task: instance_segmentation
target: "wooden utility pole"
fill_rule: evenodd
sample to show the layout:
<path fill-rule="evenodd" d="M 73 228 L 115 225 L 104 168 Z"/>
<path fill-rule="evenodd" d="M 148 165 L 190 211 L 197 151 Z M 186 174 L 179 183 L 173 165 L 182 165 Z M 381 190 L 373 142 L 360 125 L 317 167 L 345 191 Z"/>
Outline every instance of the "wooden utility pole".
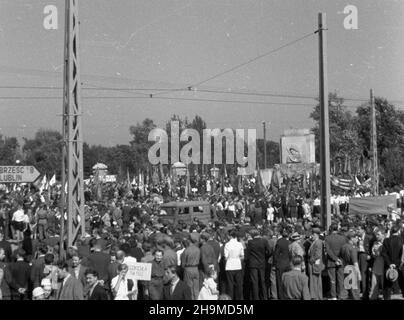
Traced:
<path fill-rule="evenodd" d="M 318 20 L 319 48 L 319 81 L 320 115 L 320 165 L 321 187 L 321 215 L 322 225 L 327 231 L 331 223 L 331 208 L 330 197 L 331 193 L 330 180 L 330 155 L 329 132 L 329 121 L 328 98 L 327 60 L 326 51 L 326 29 L 326 13 L 318 13 Z"/>
<path fill-rule="evenodd" d="M 372 131 L 371 135 L 372 139 L 371 140 L 372 145 L 371 147 L 372 151 L 373 169 L 373 193 L 375 197 L 379 194 L 379 190 L 378 185 L 379 185 L 378 166 L 378 162 L 377 141 L 377 137 L 376 116 L 374 98 L 373 89 L 371 89 L 370 92 L 370 97 L 371 119 Z"/>
<path fill-rule="evenodd" d="M 266 133 L 266 123 L 264 122 L 262 122 L 263 126 L 264 145 L 264 166 L 263 166 L 265 170 L 267 167 L 267 153 L 266 146 L 267 148 Z"/>

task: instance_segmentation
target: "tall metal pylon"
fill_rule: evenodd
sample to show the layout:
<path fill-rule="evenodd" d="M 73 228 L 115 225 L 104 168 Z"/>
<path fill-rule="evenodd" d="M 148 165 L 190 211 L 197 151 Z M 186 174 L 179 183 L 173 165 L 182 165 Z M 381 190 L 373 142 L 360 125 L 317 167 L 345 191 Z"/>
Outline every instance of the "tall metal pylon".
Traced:
<path fill-rule="evenodd" d="M 85 200 L 83 186 L 83 147 L 81 117 L 82 113 L 81 108 L 81 89 L 79 59 L 79 29 L 78 6 L 78 0 L 65 0 L 65 26 L 63 96 L 63 139 L 62 182 L 62 191 L 61 208 L 66 209 L 67 219 L 67 228 L 65 233 L 64 219 L 62 218 L 61 235 L 61 241 L 66 233 L 67 237 L 67 245 L 68 247 L 74 244 L 80 234 L 84 236 L 85 230 L 84 205 Z M 67 181 L 67 193 L 65 194 L 65 187 Z"/>

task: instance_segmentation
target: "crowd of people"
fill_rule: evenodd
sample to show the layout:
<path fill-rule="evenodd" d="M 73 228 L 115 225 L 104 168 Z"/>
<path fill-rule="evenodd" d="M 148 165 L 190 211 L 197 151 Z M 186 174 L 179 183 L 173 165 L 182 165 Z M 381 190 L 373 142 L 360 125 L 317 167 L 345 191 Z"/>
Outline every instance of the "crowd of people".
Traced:
<path fill-rule="evenodd" d="M 167 193 L 158 186 L 147 190 L 134 187 L 129 193 L 123 185 L 113 184 L 106 188 L 101 201 L 97 201 L 90 188 L 86 189 L 85 231 L 71 247 L 66 247 L 66 241 L 59 241 L 61 217 L 58 190 L 46 190 L 41 193 L 27 185 L 19 186 L 10 192 L 0 191 L 0 300 L 157 300 L 262 300 L 391 299 L 392 294 L 404 295 L 404 235 L 401 206 L 401 192 L 396 192 L 399 208 L 387 207 L 388 215 L 376 216 L 349 216 L 349 197 L 346 193 L 334 194 L 332 200 L 332 223 L 327 230 L 323 230 L 320 217 L 321 205 L 318 195 L 292 191 L 275 194 L 269 200 L 256 192 L 254 188 L 242 195 L 236 192 L 218 193 L 193 197 L 210 201 L 210 221 L 202 221 L 197 218 L 187 223 L 180 219 L 173 223 L 161 215 L 160 203 L 167 200 Z M 128 276 L 128 265 L 134 262 L 151 263 L 151 281 L 135 280 Z"/>

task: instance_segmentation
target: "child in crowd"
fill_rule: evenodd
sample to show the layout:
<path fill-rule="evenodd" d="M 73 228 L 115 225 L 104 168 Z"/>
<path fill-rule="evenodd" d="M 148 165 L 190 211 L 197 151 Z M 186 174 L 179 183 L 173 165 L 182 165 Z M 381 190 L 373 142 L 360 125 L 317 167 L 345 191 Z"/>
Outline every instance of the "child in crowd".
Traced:
<path fill-rule="evenodd" d="M 217 274 L 213 266 L 212 267 L 211 265 L 208 273 L 208 277 L 204 281 L 198 297 L 198 300 L 218 300 L 218 296 L 219 292 L 217 289 L 216 278 L 217 280 Z"/>

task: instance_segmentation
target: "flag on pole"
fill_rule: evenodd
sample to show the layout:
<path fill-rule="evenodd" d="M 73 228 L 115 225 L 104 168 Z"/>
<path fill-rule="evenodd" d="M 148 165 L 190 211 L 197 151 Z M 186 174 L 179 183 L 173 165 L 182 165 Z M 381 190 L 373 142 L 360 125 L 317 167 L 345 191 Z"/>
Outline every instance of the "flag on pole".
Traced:
<path fill-rule="evenodd" d="M 238 187 L 238 191 L 239 195 L 243 196 L 243 192 L 242 188 L 243 184 L 243 176 L 238 175 L 237 178 L 238 182 L 237 187 Z"/>
<path fill-rule="evenodd" d="M 160 179 L 163 180 L 164 180 L 165 176 L 164 174 L 164 170 L 162 162 L 160 162 L 159 167 L 160 175 Z"/>
<path fill-rule="evenodd" d="M 171 177 L 169 176 L 167 177 L 167 181 L 168 191 L 171 196 L 172 188 L 171 181 Z"/>
<path fill-rule="evenodd" d="M 361 186 L 361 184 L 358 178 L 357 177 L 356 175 L 355 177 L 355 182 L 357 186 Z"/>
<path fill-rule="evenodd" d="M 188 196 L 190 192 L 191 187 L 190 184 L 190 177 L 188 165 L 187 166 L 187 170 L 186 181 L 185 196 L 185 197 L 189 197 Z"/>
<path fill-rule="evenodd" d="M 364 187 L 370 188 L 372 184 L 372 179 L 371 177 L 367 179 L 363 184 Z"/>
<path fill-rule="evenodd" d="M 49 186 L 51 186 L 51 187 L 55 185 L 56 183 L 56 175 L 54 174 L 50 180 L 49 182 Z"/>
<path fill-rule="evenodd" d="M 142 174 L 143 173 L 139 172 L 139 183 L 138 181 L 140 187 L 141 185 L 142 187 L 143 183 Z"/>
<path fill-rule="evenodd" d="M 265 198 L 268 203 L 272 200 L 272 196 L 268 191 L 265 185 L 264 184 L 262 173 L 258 166 L 257 170 L 258 174 L 257 175 L 257 179 L 258 191 L 263 194 Z"/>
<path fill-rule="evenodd" d="M 94 180 L 94 184 L 96 199 L 97 201 L 101 201 L 102 199 L 102 190 L 100 178 L 99 174 L 99 170 L 98 167 L 95 173 Z M 67 188 L 67 183 L 66 186 Z"/>
<path fill-rule="evenodd" d="M 129 170 L 127 167 L 127 187 L 129 191 L 131 188 L 131 184 L 129 172 Z"/>
<path fill-rule="evenodd" d="M 331 182 L 333 185 L 345 190 L 350 190 L 352 187 L 352 183 L 353 183 L 352 179 L 345 179 L 339 178 L 335 176 L 331 176 Z"/>
<path fill-rule="evenodd" d="M 45 188 L 45 187 L 47 183 L 47 180 L 46 173 L 43 177 L 43 178 L 39 187 L 40 194 L 41 193 L 42 193 Z"/>
<path fill-rule="evenodd" d="M 153 167 L 152 170 L 153 168 L 152 178 L 152 182 L 154 185 L 158 185 L 159 181 L 158 167 Z"/>

